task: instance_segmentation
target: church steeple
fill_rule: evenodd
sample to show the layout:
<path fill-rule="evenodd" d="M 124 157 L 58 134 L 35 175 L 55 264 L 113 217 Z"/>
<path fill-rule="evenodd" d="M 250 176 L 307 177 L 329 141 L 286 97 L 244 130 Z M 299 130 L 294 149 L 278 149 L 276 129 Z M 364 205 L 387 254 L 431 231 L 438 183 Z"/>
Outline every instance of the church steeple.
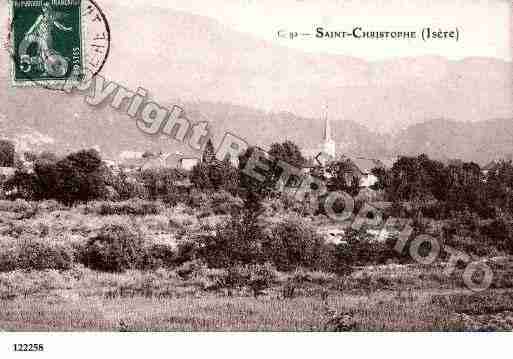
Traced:
<path fill-rule="evenodd" d="M 330 120 L 328 114 L 328 110 L 327 106 L 325 106 L 323 115 L 324 123 L 324 132 L 323 147 L 323 151 L 324 153 L 332 158 L 335 158 L 336 154 L 336 145 L 334 141 L 332 140 L 331 135 L 331 127 Z"/>
<path fill-rule="evenodd" d="M 331 140 L 331 130 L 330 121 L 328 115 L 328 110 L 327 106 L 325 106 L 324 111 L 323 118 L 324 116 L 324 141 L 326 142 L 330 142 Z"/>

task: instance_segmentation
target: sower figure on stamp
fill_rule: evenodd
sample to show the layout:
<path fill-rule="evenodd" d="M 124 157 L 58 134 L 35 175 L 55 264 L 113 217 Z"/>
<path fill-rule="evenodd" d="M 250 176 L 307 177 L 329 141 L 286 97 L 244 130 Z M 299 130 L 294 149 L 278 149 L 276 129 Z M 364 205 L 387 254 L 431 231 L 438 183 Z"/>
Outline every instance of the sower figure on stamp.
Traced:
<path fill-rule="evenodd" d="M 43 75 L 58 76 L 62 76 L 66 73 L 68 66 L 68 61 L 57 52 L 53 47 L 53 36 L 54 28 L 67 32 L 72 31 L 72 27 L 67 27 L 57 21 L 64 16 L 59 12 L 53 10 L 49 2 L 45 2 L 42 7 L 42 13 L 27 32 L 20 46 L 19 52 L 22 57 L 26 57 L 28 48 L 32 43 L 36 43 L 38 47 L 38 64 L 43 72 Z"/>

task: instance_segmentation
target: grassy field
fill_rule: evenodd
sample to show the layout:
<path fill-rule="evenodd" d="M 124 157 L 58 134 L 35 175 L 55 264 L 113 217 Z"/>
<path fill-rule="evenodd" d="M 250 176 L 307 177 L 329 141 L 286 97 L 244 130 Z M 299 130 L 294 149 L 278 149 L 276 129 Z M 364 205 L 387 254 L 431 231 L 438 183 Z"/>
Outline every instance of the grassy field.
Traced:
<path fill-rule="evenodd" d="M 219 285 L 226 277 L 226 271 L 197 266 L 128 271 L 117 273 L 95 271 L 73 260 L 59 257 L 68 250 L 72 252 L 107 225 L 136 226 L 150 241 L 174 247 L 180 234 L 203 230 L 223 220 L 222 216 L 199 217 L 189 208 L 182 206 L 156 208 L 155 213 L 146 215 L 111 215 L 109 204 L 93 203 L 72 208 L 64 208 L 56 203 L 29 203 L 0 201 L 0 268 L 0 312 L 0 330 L 9 331 L 393 331 L 500 331 L 513 329 L 513 259 L 505 258 L 493 263 L 494 284 L 490 290 L 480 294 L 466 293 L 459 272 L 451 277 L 444 276 L 441 265 L 393 264 L 363 267 L 343 276 L 300 269 L 290 273 L 274 273 L 272 284 L 256 296 L 248 286 L 230 287 Z M 53 260 L 38 252 L 42 248 L 63 262 L 61 267 L 52 269 Z M 34 265 L 48 269 L 31 270 Z M 50 251 L 54 247 L 60 251 Z"/>
<path fill-rule="evenodd" d="M 0 276 L 2 287 L 0 305 L 0 329 L 10 331 L 237 331 L 470 331 L 500 331 L 513 329 L 513 291 L 496 289 L 480 294 L 474 294 L 462 289 L 412 289 L 405 286 L 395 290 L 376 288 L 368 290 L 341 289 L 334 285 L 321 285 L 310 282 L 303 283 L 292 298 L 284 297 L 282 284 L 271 288 L 255 299 L 248 290 L 242 290 L 232 293 L 222 290 L 206 290 L 197 279 L 183 280 L 168 272 L 147 273 L 131 272 L 120 274 L 97 273 L 83 268 L 64 273 L 54 271 L 23 273 L 5 273 Z"/>
<path fill-rule="evenodd" d="M 189 297 L 181 298 L 147 298 L 143 297 L 121 298 L 48 298 L 26 298 L 0 302 L 0 329 L 5 330 L 66 331 L 70 330 L 87 331 L 231 331 L 310 331 L 337 330 L 337 325 L 342 325 L 349 330 L 370 331 L 445 331 L 462 329 L 452 318 L 451 313 L 439 306 L 428 303 L 425 298 L 415 298 L 400 302 L 394 299 L 379 295 L 367 298 L 338 295 L 324 301 L 310 297 L 303 297 L 286 300 L 271 298 L 253 298 L 249 297 L 227 298 L 206 295 L 200 298 Z M 329 325 L 331 319 L 334 326 Z"/>

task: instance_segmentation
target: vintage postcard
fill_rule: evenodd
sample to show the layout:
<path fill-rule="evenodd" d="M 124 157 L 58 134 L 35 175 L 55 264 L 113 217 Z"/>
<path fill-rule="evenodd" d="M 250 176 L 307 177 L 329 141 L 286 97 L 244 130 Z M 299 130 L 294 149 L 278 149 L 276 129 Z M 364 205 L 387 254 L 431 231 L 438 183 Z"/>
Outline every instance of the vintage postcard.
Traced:
<path fill-rule="evenodd" d="M 282 0 L 149 0 L 11 0 L 1 3 L 2 47 L 0 68 L 0 332 L 89 332 L 118 333 L 151 332 L 324 332 L 363 333 L 363 341 L 375 332 L 513 332 L 513 125 L 512 2 L 504 0 Z M 8 354 L 30 351 L 50 353 L 48 340 L 5 339 Z"/>

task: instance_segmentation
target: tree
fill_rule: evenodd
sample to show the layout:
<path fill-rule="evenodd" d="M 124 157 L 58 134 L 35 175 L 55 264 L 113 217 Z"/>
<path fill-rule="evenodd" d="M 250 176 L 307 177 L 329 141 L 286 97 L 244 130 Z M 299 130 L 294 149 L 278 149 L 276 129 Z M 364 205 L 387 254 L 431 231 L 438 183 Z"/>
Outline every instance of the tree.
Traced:
<path fill-rule="evenodd" d="M 234 195 L 238 192 L 238 176 L 237 169 L 232 166 L 229 160 L 219 161 L 215 158 L 214 148 L 211 140 L 208 140 L 202 157 L 202 161 L 198 163 L 192 168 L 190 176 L 191 182 L 199 189 L 214 191 L 224 190 Z"/>
<path fill-rule="evenodd" d="M 39 187 L 39 182 L 37 177 L 35 174 L 20 170 L 17 170 L 14 175 L 4 183 L 4 190 L 13 192 L 9 197 L 13 199 L 20 198 L 28 200 L 39 200 L 41 191 Z"/>
<path fill-rule="evenodd" d="M 288 140 L 282 143 L 274 143 L 272 144 L 268 153 L 271 157 L 271 167 L 272 179 L 273 184 L 276 184 L 283 172 L 283 168 L 279 164 L 280 160 L 298 169 L 302 169 L 306 163 L 306 160 L 303 156 L 298 146 L 293 142 Z M 296 176 L 291 176 L 285 186 L 294 186 L 299 185 L 300 179 Z"/>
<path fill-rule="evenodd" d="M 445 197 L 447 182 L 447 178 L 443 163 L 429 159 L 425 154 L 415 157 L 400 157 L 394 164 L 391 170 L 387 173 L 386 178 L 388 188 L 386 190 L 388 197 L 393 201 L 405 201 L 437 199 L 441 200 Z"/>
<path fill-rule="evenodd" d="M 205 190 L 209 190 L 213 189 L 213 185 L 210 178 L 209 165 L 203 162 L 199 162 L 191 169 L 190 178 L 191 182 L 195 185 L 196 188 Z"/>
<path fill-rule="evenodd" d="M 70 205 L 76 202 L 83 201 L 83 202 L 95 199 L 100 198 L 106 193 L 106 189 L 104 169 L 100 155 L 95 149 L 83 150 L 69 155 L 65 158 L 57 162 L 58 180 L 56 197 L 64 203 Z"/>
<path fill-rule="evenodd" d="M 360 180 L 360 172 L 354 163 L 350 159 L 346 158 L 339 161 L 332 162 L 328 165 L 327 172 L 331 175 L 328 183 L 328 187 L 330 191 L 340 191 L 348 193 L 355 196 L 358 192 Z"/>
<path fill-rule="evenodd" d="M 238 170 L 234 167 L 232 165 L 229 159 L 226 159 L 220 162 L 216 161 L 210 164 L 208 170 L 211 185 L 214 191 L 218 191 L 225 190 L 233 195 L 237 194 L 239 187 L 239 177 Z"/>
<path fill-rule="evenodd" d="M 494 203 L 493 195 L 489 192 L 487 194 L 487 184 L 484 180 L 480 167 L 476 163 L 468 162 L 461 162 L 461 163 L 450 165 L 446 168 L 446 178 L 445 182 L 440 189 L 441 195 L 436 198 L 445 201 L 445 205 L 447 212 L 452 211 L 460 211 L 469 210 L 477 213 L 483 217 L 491 217 L 494 213 L 493 207 Z M 500 185 L 496 187 L 494 183 L 491 187 L 500 189 Z"/>
<path fill-rule="evenodd" d="M 273 143 L 270 148 L 269 153 L 275 160 L 280 160 L 298 168 L 304 167 L 306 160 L 303 156 L 298 146 L 294 142 L 290 141 L 286 141 L 282 143 Z"/>
<path fill-rule="evenodd" d="M 35 161 L 34 166 L 34 172 L 37 178 L 38 184 L 36 193 L 39 200 L 46 199 L 57 198 L 61 196 L 59 185 L 59 179 L 60 173 L 57 164 L 58 160 L 50 157 L 43 158 L 39 158 Z"/>
<path fill-rule="evenodd" d="M 169 198 L 170 196 L 174 195 L 175 186 L 175 182 L 186 178 L 186 175 L 184 171 L 176 169 L 163 168 L 161 169 L 148 169 L 143 171 L 140 175 L 142 181 L 148 193 L 149 198 L 152 200 Z"/>
<path fill-rule="evenodd" d="M 390 183 L 389 176 L 389 172 L 386 168 L 382 167 L 376 167 L 371 170 L 371 173 L 377 178 L 377 182 L 373 185 L 372 184 L 371 189 L 376 190 L 384 190 L 388 188 Z"/>
<path fill-rule="evenodd" d="M 239 156 L 239 179 L 240 195 L 244 202 L 244 208 L 248 211 L 248 215 L 253 216 L 255 219 L 260 213 L 262 206 L 261 202 L 272 193 L 274 186 L 274 177 L 271 171 L 266 172 L 254 170 L 260 174 L 261 178 L 258 178 L 247 172 L 253 164 L 249 162 L 257 159 L 268 166 L 272 165 L 264 151 L 254 146 L 250 146 L 244 153 Z"/>
<path fill-rule="evenodd" d="M 57 166 L 58 158 L 52 153 L 46 152 L 38 156 L 34 154 L 34 169 L 33 173 L 29 173 L 25 169 L 21 168 L 16 171 L 15 175 L 6 185 L 6 189 L 13 191 L 15 197 L 33 200 L 57 199 L 62 195 L 62 191 L 59 187 L 59 182 L 60 174 Z"/>
<path fill-rule="evenodd" d="M 0 167 L 13 167 L 14 165 L 15 146 L 14 145 L 11 141 L 5 140 L 0 140 Z"/>
<path fill-rule="evenodd" d="M 215 152 L 213 144 L 211 140 L 212 139 L 208 139 L 207 144 L 206 142 L 205 148 L 203 152 L 202 161 L 203 163 L 210 164 L 214 162 L 216 158 L 215 157 Z"/>

